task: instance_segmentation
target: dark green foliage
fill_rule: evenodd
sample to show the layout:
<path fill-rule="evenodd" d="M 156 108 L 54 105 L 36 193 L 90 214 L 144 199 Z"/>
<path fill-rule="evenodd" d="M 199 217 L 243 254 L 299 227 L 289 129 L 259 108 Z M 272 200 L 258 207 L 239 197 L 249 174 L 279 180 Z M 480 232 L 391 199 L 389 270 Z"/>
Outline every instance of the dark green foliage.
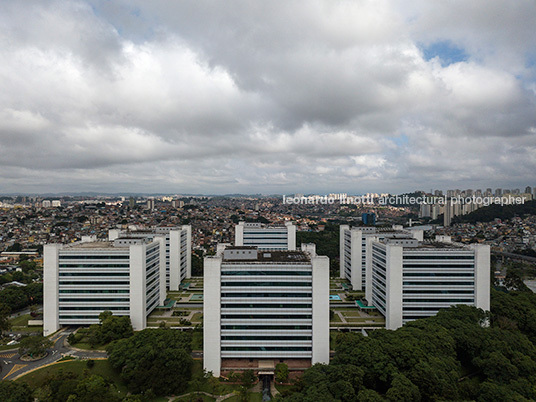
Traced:
<path fill-rule="evenodd" d="M 536 200 L 528 201 L 523 204 L 517 204 L 507 205 L 493 204 L 489 206 L 480 208 L 466 215 L 456 216 L 453 220 L 453 222 L 466 222 L 470 223 L 485 222 L 490 222 L 497 218 L 503 220 L 510 219 L 516 216 L 522 216 L 527 214 L 536 215 Z"/>
<path fill-rule="evenodd" d="M 247 388 L 251 387 L 257 378 L 252 370 L 245 370 L 241 375 L 240 380 L 242 384 L 243 385 Z"/>
<path fill-rule="evenodd" d="M 32 304 L 41 304 L 43 300 L 43 283 L 31 283 L 24 287 L 11 286 L 1 291 L 0 292 L 0 299 L 2 303 L 8 305 L 12 312 L 22 309 Z M 16 274 L 25 276 L 20 272 L 13 273 L 12 279 L 16 280 Z"/>
<path fill-rule="evenodd" d="M 275 377 L 276 381 L 281 382 L 285 382 L 288 380 L 289 372 L 288 365 L 284 363 L 278 363 L 275 368 Z"/>
<path fill-rule="evenodd" d="M 92 348 L 99 345 L 105 345 L 113 341 L 129 337 L 133 335 L 133 330 L 129 316 L 113 316 L 112 312 L 108 311 L 104 311 L 99 316 L 100 324 L 93 324 L 86 330 L 82 329 L 75 333 L 69 335 L 68 342 L 72 345 L 85 340 L 86 337 Z"/>
<path fill-rule="evenodd" d="M 14 286 L 10 286 L 0 292 L 0 299 L 3 303 L 8 305 L 12 311 L 16 311 L 25 307 L 29 304 L 28 302 L 28 298 L 23 289 Z"/>
<path fill-rule="evenodd" d="M 9 306 L 5 304 L 0 302 L 0 336 L 3 331 L 10 329 L 9 317 L 11 310 Z"/>
<path fill-rule="evenodd" d="M 46 338 L 42 336 L 27 336 L 29 337 L 22 338 L 19 344 L 19 355 L 29 355 L 33 357 L 39 356 L 45 354 L 47 348 L 52 347 L 52 342 Z"/>
<path fill-rule="evenodd" d="M 532 340 L 536 333 L 536 295 L 528 292 L 503 293 L 494 291 L 492 295 L 492 314 L 467 306 L 460 305 L 439 312 L 436 316 L 411 322 L 396 331 L 379 330 L 370 332 L 368 337 L 354 333 L 343 333 L 338 335 L 335 342 L 336 354 L 330 365 L 316 365 L 306 371 L 294 394 L 281 399 L 293 401 L 325 400 L 362 401 L 390 400 L 395 401 L 472 400 L 485 401 L 508 400 L 536 400 L 536 347 Z"/>
<path fill-rule="evenodd" d="M 98 316 L 101 323 L 98 333 L 98 340 L 102 345 L 118 339 L 126 338 L 133 335 L 133 329 L 131 323 L 130 317 L 126 316 L 113 316 L 111 312 L 105 311 Z"/>
<path fill-rule="evenodd" d="M 177 394 L 185 389 L 190 378 L 193 360 L 190 354 L 191 334 L 185 332 L 162 329 L 147 329 L 136 333 L 131 337 L 113 342 L 107 347 L 110 365 L 121 372 L 121 376 L 131 391 L 135 393 L 145 392 L 151 390 L 157 395 L 166 395 Z"/>
<path fill-rule="evenodd" d="M 491 306 L 492 316 L 492 320 L 495 326 L 507 329 L 518 329 L 528 337 L 532 342 L 536 344 L 536 294 L 529 292 L 514 292 L 506 293 L 492 290 Z"/>
<path fill-rule="evenodd" d="M 422 399 L 418 387 L 412 383 L 409 379 L 402 374 L 396 374 L 393 379 L 390 387 L 386 394 L 387 399 L 391 401 L 406 402 L 418 402 Z"/>
<path fill-rule="evenodd" d="M 308 243 L 314 243 L 316 246 L 316 252 L 320 255 L 328 256 L 330 260 L 330 272 L 331 276 L 338 276 L 339 264 L 339 225 L 326 223 L 324 231 L 314 232 L 297 231 L 296 245 Z"/>
<path fill-rule="evenodd" d="M 192 276 L 203 276 L 203 250 L 194 250 L 191 255 Z"/>
<path fill-rule="evenodd" d="M 0 381 L 0 401 L 5 402 L 33 402 L 32 391 L 27 384 L 17 382 L 9 381 Z"/>
<path fill-rule="evenodd" d="M 23 289 L 28 299 L 28 304 L 42 304 L 43 302 L 43 283 L 34 282 L 29 284 L 25 287 Z"/>
<path fill-rule="evenodd" d="M 112 392 L 113 388 L 105 379 L 97 375 L 92 375 L 79 381 L 75 389 L 75 393 L 76 397 L 75 401 L 86 402 L 100 401 L 105 402 L 113 402 L 122 400 L 119 396 Z"/>
<path fill-rule="evenodd" d="M 40 401 L 46 401 L 61 402 L 65 401 L 88 402 L 98 401 L 109 402 L 121 401 L 121 397 L 117 393 L 117 391 L 113 384 L 98 375 L 91 375 L 87 372 L 81 377 L 71 372 L 65 372 L 61 371 L 48 377 L 44 381 L 41 387 L 34 392 L 34 396 Z"/>

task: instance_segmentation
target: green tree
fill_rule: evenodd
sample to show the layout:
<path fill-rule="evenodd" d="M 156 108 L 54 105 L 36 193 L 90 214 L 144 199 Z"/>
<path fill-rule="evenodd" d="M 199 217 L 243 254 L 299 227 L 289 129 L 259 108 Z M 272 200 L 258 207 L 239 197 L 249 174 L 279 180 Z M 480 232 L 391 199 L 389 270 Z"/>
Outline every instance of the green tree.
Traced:
<path fill-rule="evenodd" d="M 391 384 L 391 388 L 387 391 L 386 396 L 388 400 L 402 402 L 406 401 L 409 402 L 417 402 L 421 400 L 421 396 L 418 387 L 412 383 L 409 379 L 402 374 L 395 375 Z"/>
<path fill-rule="evenodd" d="M 36 269 L 37 267 L 37 263 L 34 261 L 28 260 L 24 260 L 19 262 L 19 267 L 22 268 L 23 272 L 27 273 Z"/>
<path fill-rule="evenodd" d="M 43 283 L 35 282 L 29 284 L 23 289 L 28 299 L 28 304 L 42 304 L 43 302 Z"/>
<path fill-rule="evenodd" d="M 111 342 L 111 341 L 129 337 L 133 335 L 133 330 L 129 316 L 113 316 L 111 312 L 104 312 L 99 315 L 100 322 L 99 337 L 100 343 L 105 344 Z"/>
<path fill-rule="evenodd" d="M 240 379 L 241 382 L 245 387 L 250 388 L 256 380 L 256 377 L 253 371 L 254 370 L 246 370 L 242 372 Z"/>
<path fill-rule="evenodd" d="M 28 305 L 28 298 L 24 291 L 20 288 L 13 286 L 11 286 L 1 291 L 0 292 L 0 299 L 3 303 L 8 305 L 12 311 L 20 310 Z"/>
<path fill-rule="evenodd" d="M 285 382 L 287 381 L 289 376 L 289 372 L 288 365 L 284 363 L 280 363 L 276 365 L 275 370 L 275 375 L 276 381 L 281 382 Z"/>
<path fill-rule="evenodd" d="M 9 318 L 11 310 L 9 306 L 3 303 L 0 303 L 0 335 L 1 335 L 3 331 L 9 330 L 11 326 L 10 321 L 9 323 Z"/>
<path fill-rule="evenodd" d="M 33 357 L 45 354 L 47 348 L 52 346 L 52 342 L 46 338 L 42 336 L 27 336 L 29 337 L 22 338 L 19 345 L 19 355 L 29 355 Z"/>
<path fill-rule="evenodd" d="M 76 397 L 74 400 L 78 402 L 84 402 L 103 401 L 107 402 L 120 401 L 121 399 L 117 394 L 114 387 L 113 387 L 102 377 L 98 375 L 91 375 L 91 376 L 84 378 L 78 382 L 75 391 Z"/>
<path fill-rule="evenodd" d="M 0 381 L 0 400 L 4 402 L 33 402 L 32 391 L 28 385 L 24 383 L 19 382 L 7 381 Z"/>
<path fill-rule="evenodd" d="M 369 389 L 363 389 L 358 393 L 357 397 L 357 401 L 360 402 L 381 402 L 385 400 L 379 393 L 373 390 Z"/>
<path fill-rule="evenodd" d="M 109 355 L 109 361 L 113 368 L 120 372 L 129 389 L 135 393 L 146 392 L 151 390 L 158 395 L 168 395 L 182 392 L 190 379 L 193 360 L 190 355 L 191 349 L 191 334 L 179 331 L 174 331 L 159 329 L 147 329 L 136 333 L 131 337 L 114 341 L 106 348 Z"/>

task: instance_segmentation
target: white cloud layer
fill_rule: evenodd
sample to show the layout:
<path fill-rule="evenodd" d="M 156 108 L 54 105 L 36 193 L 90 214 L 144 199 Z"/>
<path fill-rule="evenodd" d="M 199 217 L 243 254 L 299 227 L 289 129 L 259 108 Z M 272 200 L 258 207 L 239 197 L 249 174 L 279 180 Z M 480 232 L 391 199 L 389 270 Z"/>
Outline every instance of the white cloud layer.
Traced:
<path fill-rule="evenodd" d="M 509 2 L 484 0 L 443 2 L 357 1 L 192 2 L 97 0 L 93 1 L 3 2 L 0 24 L 0 193 L 62 191 L 225 193 L 344 191 L 407 191 L 415 189 L 536 185 L 536 38 L 533 34 L 536 6 L 532 1 Z M 448 53 L 427 59 L 424 49 L 438 42 L 450 42 L 465 53 L 467 59 L 448 65 Z"/>

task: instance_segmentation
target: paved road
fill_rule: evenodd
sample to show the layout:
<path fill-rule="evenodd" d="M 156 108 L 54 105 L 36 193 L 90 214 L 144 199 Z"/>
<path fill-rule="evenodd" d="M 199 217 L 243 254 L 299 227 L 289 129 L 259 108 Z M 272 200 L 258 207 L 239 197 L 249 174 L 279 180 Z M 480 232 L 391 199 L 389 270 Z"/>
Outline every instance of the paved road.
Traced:
<path fill-rule="evenodd" d="M 506 252 L 492 251 L 492 254 L 494 254 L 512 258 L 514 259 L 521 260 L 533 263 L 536 263 L 536 257 L 534 257 L 518 254 L 510 253 Z"/>
<path fill-rule="evenodd" d="M 9 318 L 12 319 L 23 315 L 30 314 L 31 311 L 29 307 L 23 309 L 12 313 Z M 36 312 L 41 312 L 43 311 L 43 307 L 42 305 L 38 305 Z"/>
<path fill-rule="evenodd" d="M 68 328 L 63 331 L 54 335 L 50 338 L 54 343 L 53 347 L 49 349 L 46 357 L 37 361 L 31 362 L 21 361 L 17 349 L 9 351 L 0 351 L 0 363 L 2 370 L 0 373 L 1 380 L 11 380 L 22 374 L 40 367 L 60 360 L 63 356 L 68 355 L 80 358 L 102 358 L 106 357 L 106 352 L 90 351 L 81 351 L 75 350 L 70 347 L 66 346 L 66 339 L 73 330 Z"/>

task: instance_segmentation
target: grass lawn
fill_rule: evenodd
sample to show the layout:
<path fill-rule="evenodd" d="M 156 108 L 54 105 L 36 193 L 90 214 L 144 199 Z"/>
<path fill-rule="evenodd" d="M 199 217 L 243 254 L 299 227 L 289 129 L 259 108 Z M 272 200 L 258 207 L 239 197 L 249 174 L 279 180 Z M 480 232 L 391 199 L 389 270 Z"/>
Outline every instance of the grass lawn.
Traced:
<path fill-rule="evenodd" d="M 329 320 L 331 321 L 329 322 L 342 322 L 341 318 L 338 316 L 340 315 L 334 314 L 333 318 Z"/>
<path fill-rule="evenodd" d="M 15 332 L 28 333 L 41 333 L 42 335 L 43 330 L 43 326 L 28 326 L 28 321 L 32 318 L 30 314 L 26 314 L 12 319 L 9 321 L 11 325 L 11 330 Z"/>
<path fill-rule="evenodd" d="M 79 376 L 83 375 L 84 370 L 88 370 L 90 374 L 97 374 L 110 381 L 113 382 L 122 395 L 122 396 L 126 396 L 127 390 L 118 373 L 113 370 L 107 360 L 95 360 L 94 368 L 88 369 L 86 361 L 68 361 L 45 367 L 25 375 L 18 379 L 17 381 L 27 383 L 30 387 L 35 388 L 42 386 L 47 376 L 57 373 L 60 369 L 64 372 L 72 372 Z"/>
<path fill-rule="evenodd" d="M 353 312 L 342 312 L 343 316 L 348 317 L 362 317 L 361 313 L 359 311 L 355 311 Z"/>
<path fill-rule="evenodd" d="M 13 350 L 18 350 L 19 346 L 19 344 L 14 344 L 16 345 L 9 345 L 11 346 L 5 345 L 1 345 L 0 347 L 0 351 L 10 350 L 15 349 Z"/>
<path fill-rule="evenodd" d="M 28 326 L 28 322 L 31 317 L 30 314 L 25 314 L 27 315 L 23 315 L 10 320 L 11 325 L 14 326 Z"/>
<path fill-rule="evenodd" d="M 105 350 L 107 344 L 102 344 L 104 345 L 98 344 L 93 347 L 87 342 L 82 341 L 71 346 L 81 349 L 86 350 Z"/>
<path fill-rule="evenodd" d="M 195 313 L 192 318 L 191 321 L 201 322 L 202 320 L 202 313 Z"/>
<path fill-rule="evenodd" d="M 262 402 L 262 393 L 258 392 L 251 392 L 253 393 L 248 393 L 248 401 L 258 402 Z"/>

